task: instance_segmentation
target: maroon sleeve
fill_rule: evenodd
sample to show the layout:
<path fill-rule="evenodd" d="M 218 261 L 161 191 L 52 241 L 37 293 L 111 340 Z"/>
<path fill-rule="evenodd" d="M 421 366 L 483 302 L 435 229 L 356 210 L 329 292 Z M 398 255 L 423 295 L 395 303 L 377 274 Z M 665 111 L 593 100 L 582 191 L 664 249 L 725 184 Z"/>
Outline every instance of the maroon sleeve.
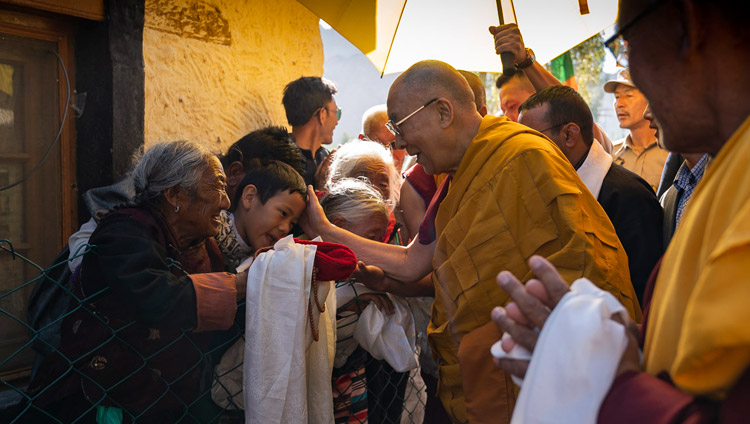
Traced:
<path fill-rule="evenodd" d="M 598 422 L 610 424 L 628 423 L 651 424 L 669 424 L 674 423 L 697 424 L 718 422 L 723 423 L 746 423 L 750 414 L 750 370 L 748 370 L 731 390 L 723 402 L 716 402 L 683 393 L 668 381 L 643 372 L 626 372 L 616 378 L 599 411 Z"/>

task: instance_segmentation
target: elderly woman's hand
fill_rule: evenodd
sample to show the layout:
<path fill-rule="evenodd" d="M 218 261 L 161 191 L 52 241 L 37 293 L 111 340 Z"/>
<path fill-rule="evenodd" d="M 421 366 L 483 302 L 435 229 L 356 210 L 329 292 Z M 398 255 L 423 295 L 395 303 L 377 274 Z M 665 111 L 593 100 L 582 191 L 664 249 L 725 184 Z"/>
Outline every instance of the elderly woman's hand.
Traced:
<path fill-rule="evenodd" d="M 248 275 L 248 271 L 244 271 L 235 275 L 235 283 L 237 291 L 237 300 L 244 300 L 246 297 L 246 290 Z"/>
<path fill-rule="evenodd" d="M 354 273 L 353 277 L 370 289 L 381 291 L 386 291 L 385 276 L 384 272 L 379 267 L 367 265 L 361 261 L 358 261 L 357 268 Z"/>

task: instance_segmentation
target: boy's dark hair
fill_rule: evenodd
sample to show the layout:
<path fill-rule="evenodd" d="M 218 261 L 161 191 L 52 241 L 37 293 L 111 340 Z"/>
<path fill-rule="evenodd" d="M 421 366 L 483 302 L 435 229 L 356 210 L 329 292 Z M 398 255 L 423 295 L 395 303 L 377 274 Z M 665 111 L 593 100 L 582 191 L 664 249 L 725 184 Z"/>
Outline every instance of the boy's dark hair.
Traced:
<path fill-rule="evenodd" d="M 228 169 L 229 165 L 236 161 L 241 162 L 245 170 L 250 170 L 250 163 L 254 158 L 262 161 L 277 160 L 288 164 L 298 172 L 304 173 L 306 169 L 306 163 L 304 158 L 286 128 L 278 126 L 269 126 L 249 133 L 230 146 L 226 154 L 219 158 L 224 169 Z"/>
<path fill-rule="evenodd" d="M 287 191 L 290 193 L 299 193 L 306 202 L 307 200 L 307 187 L 301 175 L 294 169 L 285 163 L 275 160 L 262 161 L 255 158 L 251 163 L 245 176 L 238 186 L 234 201 L 232 202 L 233 208 L 239 203 L 243 192 L 246 187 L 251 184 L 256 187 L 260 201 L 263 205 L 272 197 L 283 191 Z"/>
<path fill-rule="evenodd" d="M 319 77 L 302 77 L 289 83 L 284 89 L 282 102 L 284 106 L 289 125 L 294 126 L 301 126 L 306 124 L 318 110 L 326 106 L 332 100 L 333 95 L 337 93 L 337 89 L 334 83 L 326 79 Z"/>
<path fill-rule="evenodd" d="M 519 113 L 545 104 L 549 105 L 546 117 L 547 124 L 550 126 L 561 125 L 572 122 L 578 125 L 581 130 L 581 134 L 584 142 L 587 146 L 591 146 L 593 139 L 593 117 L 590 108 L 577 91 L 570 87 L 561 85 L 546 88 L 536 93 L 530 97 L 519 106 Z"/>

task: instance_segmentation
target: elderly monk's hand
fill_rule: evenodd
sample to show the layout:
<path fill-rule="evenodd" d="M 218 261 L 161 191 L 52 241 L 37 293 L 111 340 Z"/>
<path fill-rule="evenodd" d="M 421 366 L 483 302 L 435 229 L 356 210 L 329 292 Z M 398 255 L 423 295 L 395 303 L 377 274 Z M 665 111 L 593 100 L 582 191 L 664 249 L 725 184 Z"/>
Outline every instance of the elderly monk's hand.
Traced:
<path fill-rule="evenodd" d="M 511 272 L 504 271 L 498 274 L 497 283 L 513 300 L 505 308 L 497 307 L 492 310 L 492 319 L 501 329 L 511 335 L 511 340 L 506 339 L 501 344 L 504 351 L 509 353 L 516 343 L 532 352 L 538 339 L 538 333 L 534 329 L 541 329 L 552 311 L 564 295 L 570 291 L 569 287 L 551 263 L 540 256 L 533 256 L 529 261 L 530 268 L 537 278 L 529 280 L 524 287 Z M 613 315 L 612 319 L 625 326 L 628 343 L 615 376 L 627 371 L 640 369 L 637 337 L 638 333 L 637 325 L 631 321 L 625 322 L 617 315 Z M 494 358 L 496 364 L 512 374 L 523 377 L 528 367 L 529 361 L 516 360 L 507 358 L 500 359 Z"/>
<path fill-rule="evenodd" d="M 489 31 L 494 37 L 496 54 L 499 55 L 504 52 L 509 52 L 513 54 L 515 63 L 517 64 L 526 60 L 526 52 L 524 43 L 519 29 L 516 24 L 508 24 L 495 27 L 496 26 L 489 26 Z"/>
<path fill-rule="evenodd" d="M 311 240 L 320 235 L 326 225 L 332 225 L 325 216 L 325 212 L 321 206 L 312 186 L 308 186 L 308 199 L 305 211 L 300 218 L 299 223 L 304 232 Z"/>

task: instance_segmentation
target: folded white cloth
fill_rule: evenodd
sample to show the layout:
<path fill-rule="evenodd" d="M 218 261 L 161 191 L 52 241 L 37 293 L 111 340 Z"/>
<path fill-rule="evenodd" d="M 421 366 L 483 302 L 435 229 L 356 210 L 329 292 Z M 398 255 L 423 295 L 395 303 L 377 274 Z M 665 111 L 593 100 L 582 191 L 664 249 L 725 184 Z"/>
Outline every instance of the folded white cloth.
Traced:
<path fill-rule="evenodd" d="M 399 372 L 405 372 L 417 367 L 416 346 L 416 336 L 413 316 L 406 300 L 398 296 L 372 290 L 360 283 L 345 285 L 336 290 L 339 304 L 343 305 L 356 296 L 368 293 L 375 293 L 386 294 L 394 305 L 394 313 L 389 315 L 379 309 L 374 303 L 370 303 L 362 312 L 354 327 L 353 336 L 357 343 L 376 359 L 386 360 L 393 369 Z"/>
<path fill-rule="evenodd" d="M 273 249 L 258 255 L 248 272 L 246 325 L 244 357 L 244 389 L 245 419 L 247 423 L 333 423 L 331 374 L 335 344 L 335 320 L 336 298 L 331 282 L 319 282 L 318 299 L 325 304 L 325 312 L 319 313 L 313 300 L 312 307 L 320 339 L 314 343 L 308 315 L 308 307 L 311 294 L 311 278 L 317 246 L 297 244 L 288 236 L 278 241 Z"/>
<path fill-rule="evenodd" d="M 541 331 L 524 379 L 514 380 L 522 387 L 513 414 L 511 424 L 558 423 L 596 423 L 599 408 L 613 381 L 618 364 L 627 345 L 626 328 L 609 318 L 614 314 L 619 314 L 625 319 L 629 319 L 624 308 L 614 296 L 600 289 L 586 279 L 579 279 L 572 284 L 571 291 L 562 298 L 550 315 Z M 492 348 L 492 354 L 497 357 L 529 359 L 528 351 L 519 347 L 506 354 L 497 342 Z"/>

